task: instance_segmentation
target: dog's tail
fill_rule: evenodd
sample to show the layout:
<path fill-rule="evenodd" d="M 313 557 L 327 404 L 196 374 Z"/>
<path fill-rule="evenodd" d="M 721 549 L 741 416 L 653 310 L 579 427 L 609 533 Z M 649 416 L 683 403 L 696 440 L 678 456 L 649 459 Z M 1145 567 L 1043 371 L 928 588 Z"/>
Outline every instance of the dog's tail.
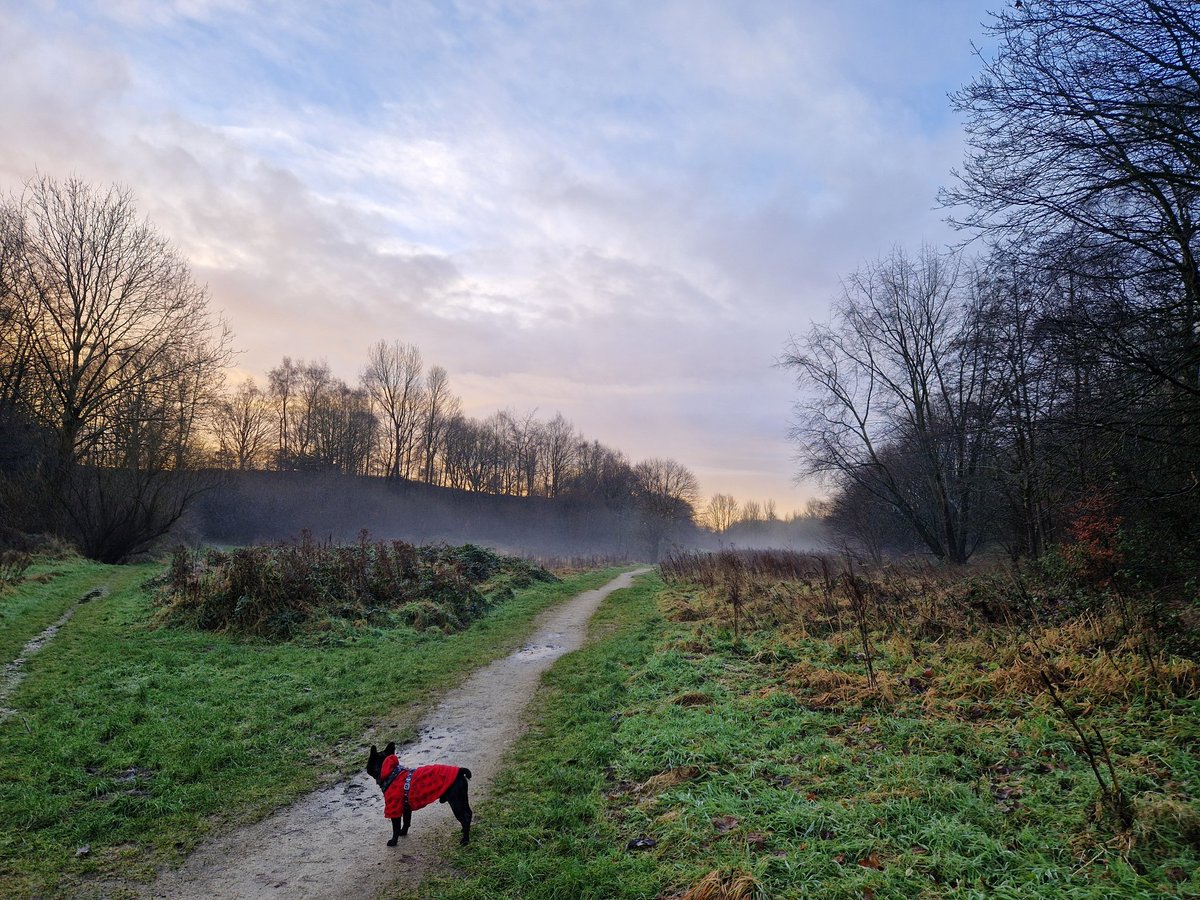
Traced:
<path fill-rule="evenodd" d="M 460 772 L 466 779 L 470 779 L 472 777 L 472 773 L 469 769 L 464 767 L 460 767 Z"/>

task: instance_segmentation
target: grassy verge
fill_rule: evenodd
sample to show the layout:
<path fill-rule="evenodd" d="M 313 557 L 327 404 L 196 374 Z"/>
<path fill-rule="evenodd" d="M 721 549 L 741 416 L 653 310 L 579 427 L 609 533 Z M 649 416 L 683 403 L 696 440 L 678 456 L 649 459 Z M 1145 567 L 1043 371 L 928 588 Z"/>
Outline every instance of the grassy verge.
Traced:
<path fill-rule="evenodd" d="M 1114 824 L 1100 805 L 1098 784 L 1067 723 L 1045 695 L 1024 692 L 998 667 L 1014 649 L 998 641 L 890 640 L 876 634 L 876 683 L 870 683 L 852 631 L 813 634 L 796 621 L 765 619 L 735 641 L 722 610 L 696 589 L 667 588 L 651 579 L 609 598 L 596 621 L 609 635 L 555 665 L 537 701 L 535 727 L 519 742 L 490 800 L 476 804 L 482 822 L 472 846 L 454 854 L 457 875 L 423 886 L 423 896 L 453 898 L 734 898 L 1147 897 L 1200 895 L 1200 704 L 1177 694 L 1151 694 L 1132 681 L 1117 701 L 1075 693 L 1075 713 L 1103 733 L 1136 816 L 1128 828 Z M 656 842 L 649 849 L 626 849 L 638 838 Z"/>
<path fill-rule="evenodd" d="M 186 629 L 152 627 L 154 608 L 143 582 L 158 569 L 109 567 L 75 561 L 61 564 L 44 583 L 30 582 L 0 600 L 0 643 L 10 661 L 24 643 L 91 587 L 109 585 L 109 596 L 81 605 L 68 626 L 26 665 L 26 677 L 7 702 L 15 711 L 0 727 L 0 892 L 7 896 L 72 895 L 88 878 L 149 878 L 157 864 L 179 858 L 215 826 L 256 816 L 316 786 L 322 778 L 361 766 L 361 736 L 398 709 L 413 712 L 436 691 L 452 686 L 477 667 L 514 647 L 539 611 L 559 600 L 606 582 L 617 570 L 596 571 L 524 589 L 460 633 L 365 627 L 316 640 L 273 644 Z"/>

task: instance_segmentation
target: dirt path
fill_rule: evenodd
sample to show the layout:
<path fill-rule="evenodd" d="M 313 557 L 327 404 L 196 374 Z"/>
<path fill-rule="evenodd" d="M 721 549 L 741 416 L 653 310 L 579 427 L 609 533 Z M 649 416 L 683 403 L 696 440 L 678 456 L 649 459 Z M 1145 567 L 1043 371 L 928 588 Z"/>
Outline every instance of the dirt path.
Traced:
<path fill-rule="evenodd" d="M 238 830 L 198 849 L 180 869 L 164 873 L 146 892 L 155 898 L 370 898 L 390 888 L 390 894 L 414 888 L 424 876 L 440 865 L 441 850 L 459 830 L 446 805 L 435 804 L 415 813 L 411 832 L 395 849 L 384 846 L 391 833 L 377 785 L 363 772 L 349 780 L 318 791 L 256 824 Z M 485 795 L 503 754 L 523 730 L 523 710 L 536 689 L 540 676 L 558 657 L 581 646 L 591 616 L 608 593 L 629 586 L 635 577 L 648 569 L 623 574 L 599 589 L 585 592 L 542 614 L 535 623 L 535 630 L 521 649 L 475 672 L 463 685 L 448 694 L 420 726 L 417 740 L 397 750 L 407 766 L 441 762 L 464 765 L 472 769 L 471 792 L 473 806 Z M 487 820 L 477 815 L 472 837 L 486 840 Z"/>

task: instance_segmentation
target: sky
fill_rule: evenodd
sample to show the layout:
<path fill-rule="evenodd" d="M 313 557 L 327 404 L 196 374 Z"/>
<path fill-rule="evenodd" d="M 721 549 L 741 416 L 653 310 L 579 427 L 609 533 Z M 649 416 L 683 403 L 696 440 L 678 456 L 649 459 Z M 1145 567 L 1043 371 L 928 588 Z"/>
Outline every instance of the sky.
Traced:
<path fill-rule="evenodd" d="M 427 364 L 443 365 L 468 414 L 482 417 L 502 408 L 548 420 L 559 411 L 585 435 L 640 459 L 673 457 L 696 473 L 705 499 L 719 491 L 797 511 L 824 486 L 797 478 L 789 430 L 796 389 L 788 372 L 775 366 L 789 337 L 827 319 L 842 277 L 894 248 L 955 240 L 935 197 L 963 156 L 963 131 L 945 96 L 974 77 L 988 6 L 981 0 L 594 0 L 466 0 L 338 3 L 301 0 L 114 0 L 94 3 L 0 0 L 0 193 L 14 196 L 34 173 L 130 187 L 140 211 L 181 251 L 236 335 L 237 371 L 260 379 L 284 357 L 327 361 L 337 376 L 355 383 L 371 344 L 381 339 L 418 345 Z"/>

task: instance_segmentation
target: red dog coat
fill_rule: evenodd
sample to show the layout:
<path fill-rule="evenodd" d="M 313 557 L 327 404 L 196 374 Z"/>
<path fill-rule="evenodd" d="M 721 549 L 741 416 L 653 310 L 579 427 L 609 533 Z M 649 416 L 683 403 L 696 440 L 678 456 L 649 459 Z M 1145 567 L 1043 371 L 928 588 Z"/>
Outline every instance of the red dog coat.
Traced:
<path fill-rule="evenodd" d="M 388 779 L 394 770 L 400 770 L 384 792 L 386 818 L 399 818 L 403 815 L 407 790 L 407 806 L 410 811 L 418 810 L 438 800 L 452 784 L 459 774 L 460 767 L 440 764 L 421 766 L 411 770 L 402 768 L 396 755 L 385 758 L 380 774 L 381 781 Z"/>

